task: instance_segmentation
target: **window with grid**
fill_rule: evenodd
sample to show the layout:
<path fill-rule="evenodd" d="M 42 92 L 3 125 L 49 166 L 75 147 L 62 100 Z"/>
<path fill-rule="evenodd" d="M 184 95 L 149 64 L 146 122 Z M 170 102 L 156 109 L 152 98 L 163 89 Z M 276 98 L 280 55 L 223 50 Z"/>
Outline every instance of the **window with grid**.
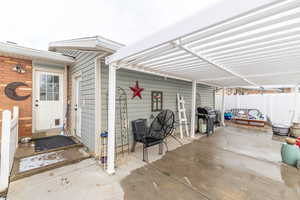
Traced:
<path fill-rule="evenodd" d="M 55 75 L 50 75 L 42 74 L 40 80 L 40 101 L 59 101 L 59 76 Z"/>
<path fill-rule="evenodd" d="M 152 112 L 156 112 L 164 110 L 163 109 L 163 95 L 162 91 L 152 91 L 151 94 L 152 98 L 151 102 L 152 100 Z"/>

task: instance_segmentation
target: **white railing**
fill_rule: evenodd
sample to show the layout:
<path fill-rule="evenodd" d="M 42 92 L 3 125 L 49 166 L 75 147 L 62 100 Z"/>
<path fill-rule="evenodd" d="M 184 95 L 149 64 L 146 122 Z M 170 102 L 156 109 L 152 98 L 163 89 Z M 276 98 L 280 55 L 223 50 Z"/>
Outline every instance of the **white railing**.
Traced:
<path fill-rule="evenodd" d="M 2 127 L 1 148 L 0 179 L 0 192 L 1 192 L 5 191 L 8 187 L 10 174 L 13 164 L 15 153 L 18 146 L 18 140 L 19 118 L 19 108 L 17 107 L 13 107 L 13 116 L 10 110 L 4 110 L 2 114 Z"/>

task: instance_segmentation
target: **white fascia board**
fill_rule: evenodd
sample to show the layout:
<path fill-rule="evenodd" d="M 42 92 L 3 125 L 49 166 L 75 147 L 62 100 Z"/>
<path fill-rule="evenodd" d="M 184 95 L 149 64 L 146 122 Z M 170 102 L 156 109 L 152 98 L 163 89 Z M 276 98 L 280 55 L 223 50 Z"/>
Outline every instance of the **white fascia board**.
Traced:
<path fill-rule="evenodd" d="M 120 68 L 143 73 L 159 76 L 166 78 L 168 78 L 178 80 L 189 82 L 192 82 L 193 80 L 189 78 L 182 76 L 174 75 L 169 73 L 165 73 L 158 71 L 153 70 L 145 69 L 141 67 L 137 67 L 127 66 L 123 65 L 125 66 L 120 66 Z M 223 86 L 207 82 L 197 80 L 197 83 L 213 87 L 221 87 Z"/>
<path fill-rule="evenodd" d="M 120 49 L 121 47 L 122 49 L 125 45 L 116 42 L 105 38 L 100 36 L 97 36 L 97 40 L 96 45 L 98 48 L 108 49 L 107 50 L 114 52 Z"/>
<path fill-rule="evenodd" d="M 98 37 L 88 37 L 86 38 L 73 39 L 69 40 L 57 41 L 49 43 L 49 50 L 54 51 L 55 51 L 56 48 L 60 48 L 75 49 L 79 49 L 77 48 L 84 49 L 89 49 L 91 50 L 96 48 L 97 38 Z"/>
<path fill-rule="evenodd" d="M 192 34 L 210 27 L 227 21 L 228 20 L 232 19 L 272 4 L 282 1 L 278 0 L 253 0 L 249 1 L 233 0 L 224 0 L 219 3 L 207 9 L 200 12 L 199 13 L 157 33 L 141 41 L 129 46 L 125 47 L 121 49 L 111 56 L 107 58 L 106 62 L 109 63 L 117 62 L 123 59 L 128 57 L 159 46 L 173 41 Z"/>
<path fill-rule="evenodd" d="M 55 51 L 58 48 L 63 49 L 61 48 L 70 49 L 87 50 L 95 51 L 99 50 L 111 53 L 112 53 L 125 46 L 121 44 L 105 38 L 100 36 L 93 36 L 95 37 L 90 37 L 82 38 L 67 40 L 52 42 L 49 45 L 49 50 Z"/>
<path fill-rule="evenodd" d="M 4 43 L 0 43 L 0 54 L 1 54 L 9 56 L 18 56 L 29 59 L 34 60 L 45 60 L 60 63 L 68 64 L 72 64 L 74 61 L 74 59 L 70 57 L 62 55 L 63 54 L 48 51 L 33 49 L 20 46 L 11 44 Z"/>

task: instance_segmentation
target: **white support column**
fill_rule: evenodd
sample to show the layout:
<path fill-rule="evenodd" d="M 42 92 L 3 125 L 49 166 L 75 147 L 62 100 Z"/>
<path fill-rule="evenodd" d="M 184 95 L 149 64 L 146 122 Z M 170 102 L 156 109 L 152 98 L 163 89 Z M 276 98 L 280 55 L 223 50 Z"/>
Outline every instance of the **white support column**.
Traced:
<path fill-rule="evenodd" d="M 221 122 L 222 126 L 225 126 L 225 120 L 224 116 L 225 112 L 225 94 L 226 88 L 223 88 L 222 91 L 222 105 L 221 110 L 222 108 L 221 113 Z"/>
<path fill-rule="evenodd" d="M 191 122 L 190 135 L 193 139 L 195 136 L 195 123 L 196 107 L 196 98 L 197 84 L 196 80 L 193 80 L 192 85 L 192 94 L 191 111 Z"/>
<path fill-rule="evenodd" d="M 293 122 L 299 122 L 299 108 L 298 104 L 299 98 L 299 85 L 296 85 L 294 89 L 294 115 Z"/>
<path fill-rule="evenodd" d="M 107 161 L 107 173 L 111 175 L 115 173 L 115 111 L 116 107 L 115 109 L 116 100 L 115 102 L 116 94 L 116 66 L 114 65 L 109 65 L 109 75 L 108 96 L 108 132 Z"/>

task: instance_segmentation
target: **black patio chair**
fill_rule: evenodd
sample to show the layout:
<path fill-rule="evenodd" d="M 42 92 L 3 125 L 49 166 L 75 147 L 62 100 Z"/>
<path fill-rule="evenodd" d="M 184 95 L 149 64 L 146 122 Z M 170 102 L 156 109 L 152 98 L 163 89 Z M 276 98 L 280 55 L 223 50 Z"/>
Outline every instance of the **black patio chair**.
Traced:
<path fill-rule="evenodd" d="M 135 150 L 136 143 L 138 142 L 143 144 L 143 161 L 149 162 L 148 161 L 148 152 L 147 148 L 155 145 L 159 145 L 159 154 L 163 154 L 163 144 L 165 144 L 168 150 L 167 144 L 164 142 L 165 138 L 172 134 L 173 130 L 174 130 L 175 116 L 172 110 L 164 110 L 158 114 L 154 119 L 151 124 L 149 128 L 147 125 L 147 120 L 145 119 L 140 119 L 132 121 L 132 128 L 134 139 L 133 145 L 131 151 L 134 152 Z"/>

